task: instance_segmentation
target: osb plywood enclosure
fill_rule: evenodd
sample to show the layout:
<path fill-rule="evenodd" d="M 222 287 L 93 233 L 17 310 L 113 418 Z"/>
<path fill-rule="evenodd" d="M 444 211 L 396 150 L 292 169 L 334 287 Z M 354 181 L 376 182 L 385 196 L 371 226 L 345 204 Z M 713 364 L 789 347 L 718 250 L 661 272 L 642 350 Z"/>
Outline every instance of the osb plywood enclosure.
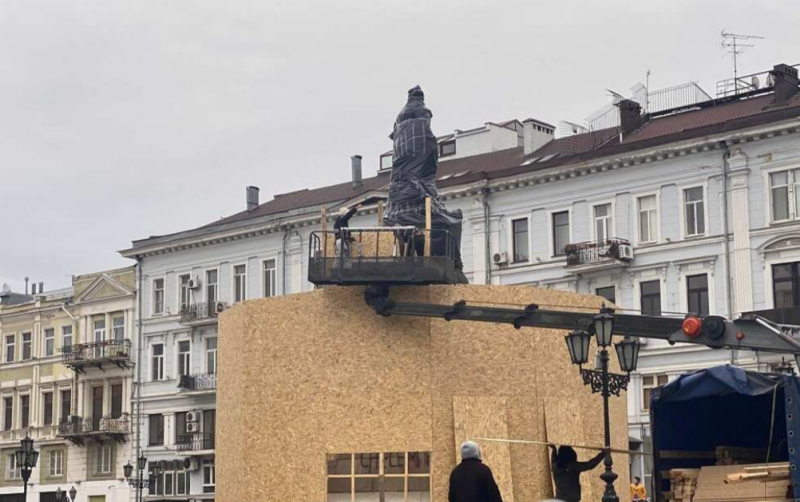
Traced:
<path fill-rule="evenodd" d="M 363 288 L 331 287 L 308 293 L 244 302 L 226 311 L 220 319 L 217 468 L 217 500 L 224 502 L 319 502 L 359 500 L 378 500 L 382 489 L 386 500 L 420 500 L 447 501 L 449 474 L 458 461 L 457 444 L 466 439 L 489 436 L 602 445 L 602 400 L 583 385 L 576 368 L 570 362 L 561 331 L 459 321 L 376 315 L 363 301 Z M 479 442 L 506 501 L 531 502 L 553 497 L 547 450 L 542 446 Z M 538 303 L 553 308 L 600 308 L 603 298 L 528 287 L 466 286 L 398 287 L 391 292 L 394 299 L 449 304 L 462 300 L 477 302 Z M 613 447 L 627 449 L 625 396 L 611 399 Z M 584 500 L 599 499 L 602 492 L 601 467 L 583 477 Z M 623 501 L 628 497 L 627 457 L 616 455 L 617 489 Z M 581 460 L 591 456 L 579 451 Z"/>

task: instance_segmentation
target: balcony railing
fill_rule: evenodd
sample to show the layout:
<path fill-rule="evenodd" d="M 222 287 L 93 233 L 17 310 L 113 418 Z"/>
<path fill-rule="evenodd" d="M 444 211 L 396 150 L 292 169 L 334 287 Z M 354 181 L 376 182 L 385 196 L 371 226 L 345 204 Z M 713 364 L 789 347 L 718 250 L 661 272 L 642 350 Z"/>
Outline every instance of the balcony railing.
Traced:
<path fill-rule="evenodd" d="M 177 435 L 177 450 L 181 452 L 185 452 L 211 450 L 215 448 L 215 433 L 194 433 L 190 434 Z"/>
<path fill-rule="evenodd" d="M 61 348 L 62 356 L 62 363 L 67 366 L 79 371 L 85 365 L 100 365 L 104 362 L 110 362 L 122 367 L 127 367 L 131 354 L 131 340 L 123 339 L 125 340 L 109 340 L 65 346 Z"/>
<path fill-rule="evenodd" d="M 198 374 L 196 375 L 184 375 L 180 377 L 178 386 L 180 390 L 189 392 L 192 391 L 204 391 L 215 390 L 217 387 L 217 374 Z"/>
<path fill-rule="evenodd" d="M 630 244 L 626 239 L 613 238 L 605 240 L 588 242 L 566 245 L 565 252 L 567 260 L 567 266 L 575 266 L 586 265 L 611 261 L 629 261 L 633 258 L 630 249 Z"/>
<path fill-rule="evenodd" d="M 203 303 L 196 303 L 184 306 L 181 309 L 181 316 L 180 323 L 191 323 L 193 322 L 212 319 L 216 317 L 216 306 L 217 302 L 205 302 Z"/>
<path fill-rule="evenodd" d="M 126 414 L 118 418 L 105 417 L 101 418 L 72 416 L 58 425 L 58 436 L 67 438 L 76 444 L 82 444 L 84 437 L 89 437 L 100 438 L 107 437 L 118 441 L 119 442 L 124 442 L 124 436 L 130 433 L 130 419 Z"/>

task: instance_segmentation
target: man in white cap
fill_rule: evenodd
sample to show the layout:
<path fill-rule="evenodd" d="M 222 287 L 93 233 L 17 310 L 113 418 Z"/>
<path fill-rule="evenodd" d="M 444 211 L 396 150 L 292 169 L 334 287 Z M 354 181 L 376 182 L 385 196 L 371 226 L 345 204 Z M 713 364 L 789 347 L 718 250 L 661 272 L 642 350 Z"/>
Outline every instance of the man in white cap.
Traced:
<path fill-rule="evenodd" d="M 449 502 L 502 502 L 501 495 L 490 468 L 482 463 L 480 447 L 472 441 L 465 441 L 460 448 L 462 461 L 452 472 L 450 476 L 449 494 L 448 498 Z"/>

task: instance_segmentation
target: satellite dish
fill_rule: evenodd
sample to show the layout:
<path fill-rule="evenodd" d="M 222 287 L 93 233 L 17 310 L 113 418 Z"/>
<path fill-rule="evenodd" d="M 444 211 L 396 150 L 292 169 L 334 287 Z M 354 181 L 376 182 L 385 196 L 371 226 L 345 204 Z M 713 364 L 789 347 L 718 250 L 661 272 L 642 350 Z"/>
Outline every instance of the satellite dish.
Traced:
<path fill-rule="evenodd" d="M 757 75 L 755 75 L 752 77 L 751 84 L 753 89 L 755 90 L 759 89 L 760 85 L 760 83 Z"/>
<path fill-rule="evenodd" d="M 767 75 L 766 83 L 767 87 L 773 87 L 775 83 L 774 75 L 771 73 Z"/>

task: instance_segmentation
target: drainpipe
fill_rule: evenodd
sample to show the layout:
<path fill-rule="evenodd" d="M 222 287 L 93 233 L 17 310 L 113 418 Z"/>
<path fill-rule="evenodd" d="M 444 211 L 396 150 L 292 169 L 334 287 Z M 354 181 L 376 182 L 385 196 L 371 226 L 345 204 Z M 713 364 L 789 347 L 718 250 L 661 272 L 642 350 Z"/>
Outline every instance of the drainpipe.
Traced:
<path fill-rule="evenodd" d="M 488 199 L 490 192 L 489 188 L 482 188 L 481 192 L 483 196 L 482 200 L 484 212 L 485 238 L 485 281 L 486 285 L 491 285 L 492 281 L 492 268 L 491 270 L 492 263 L 490 239 L 491 239 L 490 224 L 490 207 Z"/>
<path fill-rule="evenodd" d="M 134 456 L 133 463 L 137 473 L 139 472 L 137 464 L 139 456 L 141 455 L 141 428 L 142 418 L 141 414 L 142 410 L 141 394 L 142 382 L 142 347 L 143 343 L 142 332 L 142 295 L 143 273 L 142 268 L 143 256 L 136 256 L 138 275 L 137 298 L 138 307 L 137 305 L 137 361 L 136 368 L 137 372 L 136 395 L 136 455 Z M 140 498 L 141 490 L 135 490 L 136 501 L 141 502 Z"/>
<path fill-rule="evenodd" d="M 288 238 L 289 232 L 289 227 L 287 226 L 283 237 L 282 248 L 282 295 L 286 296 L 286 260 L 287 262 L 286 253 L 286 243 Z"/>
<path fill-rule="evenodd" d="M 725 289 L 726 305 L 729 319 L 733 320 L 733 304 L 731 294 L 732 289 L 731 284 L 730 250 L 728 216 L 728 160 L 730 153 L 727 143 L 724 140 L 719 143 L 722 150 L 722 186 L 723 191 L 722 212 L 723 232 L 724 236 L 723 241 L 725 258 L 724 261 Z M 735 366 L 736 362 L 737 353 L 736 349 L 731 349 L 731 364 Z"/>

